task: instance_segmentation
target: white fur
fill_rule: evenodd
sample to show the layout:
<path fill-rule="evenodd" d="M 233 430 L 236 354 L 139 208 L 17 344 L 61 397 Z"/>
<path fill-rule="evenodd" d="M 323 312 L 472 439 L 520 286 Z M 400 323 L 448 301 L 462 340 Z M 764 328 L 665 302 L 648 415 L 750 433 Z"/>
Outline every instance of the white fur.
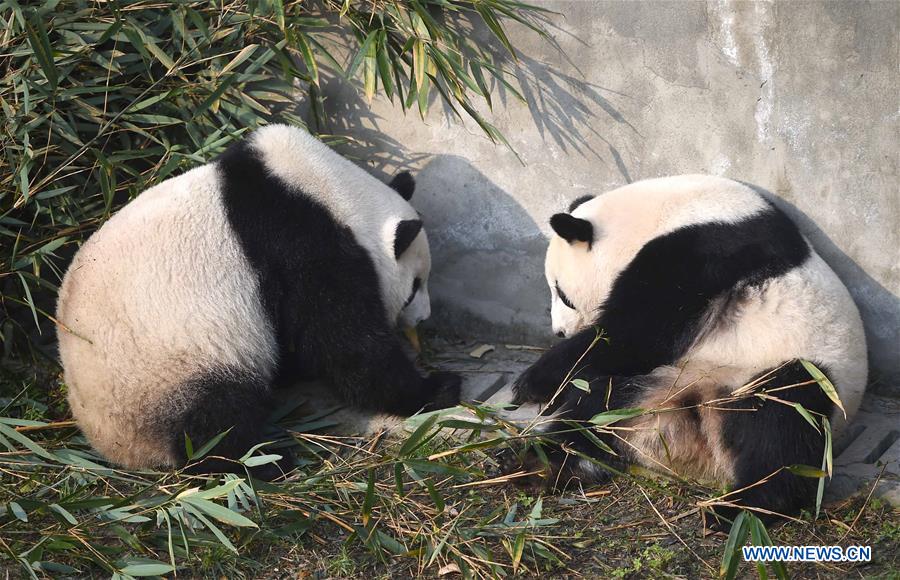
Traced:
<path fill-rule="evenodd" d="M 662 367 L 649 377 L 653 384 L 666 384 L 665 393 L 674 390 L 690 376 L 691 388 L 714 393 L 714 385 L 728 385 L 736 389 L 757 374 L 795 358 L 818 361 L 826 366 L 849 418 L 856 414 L 867 382 L 866 342 L 859 313 L 847 289 L 815 251 L 803 265 L 769 281 L 744 298 L 724 324 L 712 325 L 673 367 Z M 641 181 L 601 195 L 575 208 L 573 216 L 591 221 L 595 231 L 595 241 L 590 251 L 586 243 L 571 244 L 554 234 L 550 241 L 544 269 L 551 289 L 553 331 L 571 335 L 593 324 L 616 279 L 643 246 L 652 239 L 688 225 L 715 222 L 738 222 L 769 207 L 753 189 L 728 179 L 692 175 Z M 702 456 L 716 459 L 708 465 L 700 465 L 700 475 L 726 481 L 729 477 L 730 461 L 717 440 L 717 413 L 705 410 L 701 422 L 702 432 L 679 450 L 672 446 L 666 453 L 681 454 L 681 461 L 703 464 Z M 678 413 L 659 413 L 646 418 L 627 439 L 634 447 L 634 459 L 651 467 L 659 467 L 662 450 L 658 449 L 660 434 L 676 434 L 685 428 Z M 846 424 L 842 412 L 836 408 L 831 418 L 836 434 Z M 562 304 L 554 289 L 557 283 L 578 309 L 573 310 Z M 660 392 L 652 392 L 640 407 L 651 408 L 661 403 Z M 677 437 L 671 437 L 670 444 L 677 443 Z"/>

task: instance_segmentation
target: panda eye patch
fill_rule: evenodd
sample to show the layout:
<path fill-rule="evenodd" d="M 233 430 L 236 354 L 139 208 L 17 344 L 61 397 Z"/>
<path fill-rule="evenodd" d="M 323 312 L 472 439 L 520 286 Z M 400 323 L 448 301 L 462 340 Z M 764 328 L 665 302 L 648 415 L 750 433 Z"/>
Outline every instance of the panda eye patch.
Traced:
<path fill-rule="evenodd" d="M 416 277 L 413 282 L 412 289 L 411 293 L 409 297 L 406 301 L 403 307 L 404 308 L 410 304 L 413 300 L 421 285 L 421 278 Z"/>
<path fill-rule="evenodd" d="M 571 309 L 575 310 L 576 308 L 559 286 L 556 282 L 555 289 L 558 296 L 564 305 Z"/>

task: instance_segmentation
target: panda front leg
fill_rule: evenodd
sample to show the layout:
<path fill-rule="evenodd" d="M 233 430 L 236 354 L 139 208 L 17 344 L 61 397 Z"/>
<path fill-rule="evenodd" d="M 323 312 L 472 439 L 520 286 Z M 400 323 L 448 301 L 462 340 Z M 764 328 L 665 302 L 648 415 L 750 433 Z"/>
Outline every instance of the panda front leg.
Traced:
<path fill-rule="evenodd" d="M 348 403 L 361 408 L 404 416 L 408 416 L 422 410 L 434 410 L 453 406 L 459 403 L 460 397 L 461 377 L 455 373 L 445 372 L 433 372 L 425 378 L 421 376 L 411 360 L 407 358 L 396 335 L 392 331 L 356 341 L 353 348 L 342 349 L 329 357 L 330 361 L 325 367 L 325 375 L 338 389 L 341 395 Z"/>
<path fill-rule="evenodd" d="M 597 330 L 589 328 L 555 345 L 544 354 L 518 377 L 513 386 L 515 396 L 513 403 L 519 405 L 527 403 L 548 403 L 567 380 L 582 378 L 586 371 L 589 371 L 589 363 L 592 347 L 596 346 Z"/>
<path fill-rule="evenodd" d="M 593 376 L 587 381 L 589 393 L 573 385 L 566 386 L 557 397 L 557 411 L 549 421 L 539 427 L 541 437 L 517 451 L 509 450 L 503 453 L 499 459 L 501 470 L 507 474 L 520 471 L 531 474 L 513 480 L 516 485 L 534 489 L 561 490 L 574 481 L 589 484 L 603 483 L 622 468 L 625 462 L 618 439 L 607 431 L 599 432 L 590 421 L 595 415 L 611 410 L 632 406 L 638 394 L 639 378 L 591 374 L 591 367 L 587 366 L 582 371 L 582 376 Z"/>

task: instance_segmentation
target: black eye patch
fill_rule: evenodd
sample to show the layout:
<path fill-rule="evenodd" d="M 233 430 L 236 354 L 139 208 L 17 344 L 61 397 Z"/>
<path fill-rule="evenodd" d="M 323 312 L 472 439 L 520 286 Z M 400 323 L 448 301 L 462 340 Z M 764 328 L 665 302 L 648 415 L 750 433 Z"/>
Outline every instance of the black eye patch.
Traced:
<path fill-rule="evenodd" d="M 572 302 L 569 299 L 561 289 L 556 282 L 555 288 L 558 296 L 564 305 L 571 309 L 575 310 L 576 309 Z"/>
<path fill-rule="evenodd" d="M 421 278 L 416 277 L 413 282 L 412 290 L 409 297 L 402 308 L 406 308 L 413 300 L 421 285 Z"/>

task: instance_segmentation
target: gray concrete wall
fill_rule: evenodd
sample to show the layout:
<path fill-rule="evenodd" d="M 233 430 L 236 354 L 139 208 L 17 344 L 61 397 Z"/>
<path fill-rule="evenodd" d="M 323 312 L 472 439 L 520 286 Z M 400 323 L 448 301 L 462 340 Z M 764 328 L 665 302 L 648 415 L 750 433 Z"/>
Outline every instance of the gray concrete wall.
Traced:
<path fill-rule="evenodd" d="M 330 107 L 348 124 L 336 128 L 360 139 L 354 153 L 365 157 L 374 173 L 389 174 L 404 166 L 418 170 L 419 188 L 415 202 L 426 218 L 436 260 L 432 285 L 436 324 L 444 330 L 514 341 L 546 340 L 549 334 L 548 291 L 541 272 L 548 217 L 580 194 L 599 193 L 634 180 L 668 174 L 706 172 L 752 182 L 771 192 L 850 287 L 866 320 L 872 362 L 880 388 L 897 390 L 900 361 L 900 198 L 898 190 L 898 28 L 899 2 L 733 2 L 721 0 L 664 2 L 542 2 L 562 15 L 550 20 L 550 33 L 562 52 L 525 29 L 511 28 L 512 41 L 523 53 L 517 68 L 526 102 L 498 90 L 493 112 L 483 111 L 505 134 L 520 157 L 486 139 L 474 123 L 460 123 L 435 102 L 425 122 L 381 98 L 370 107 L 344 86 L 330 84 Z"/>

